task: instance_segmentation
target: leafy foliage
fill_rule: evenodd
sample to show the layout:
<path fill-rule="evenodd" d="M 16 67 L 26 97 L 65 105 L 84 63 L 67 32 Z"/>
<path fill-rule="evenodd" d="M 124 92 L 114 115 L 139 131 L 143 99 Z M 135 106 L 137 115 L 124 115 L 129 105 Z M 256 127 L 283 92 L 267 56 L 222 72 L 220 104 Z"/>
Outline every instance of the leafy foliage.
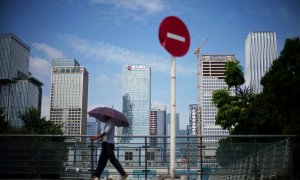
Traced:
<path fill-rule="evenodd" d="M 231 87 L 235 87 L 236 88 L 243 84 L 245 81 L 242 66 L 240 65 L 238 60 L 234 60 L 236 61 L 230 61 L 226 62 L 225 69 L 225 81 L 229 87 L 229 90 Z"/>
<path fill-rule="evenodd" d="M 20 128 L 15 128 L 8 126 L 4 131 L 1 125 L 1 133 L 14 134 L 10 136 L 0 136 L 1 147 L 0 150 L 0 164 L 5 161 L 5 166 L 1 166 L 0 171 L 0 177 L 6 179 L 38 179 L 36 178 L 45 179 L 59 179 L 60 175 L 64 170 L 64 164 L 67 157 L 68 149 L 63 137 L 57 136 L 52 137 L 50 136 L 40 136 L 44 134 L 61 135 L 63 134 L 62 127 L 46 120 L 45 117 L 40 118 L 40 112 L 34 108 L 29 108 L 24 112 L 19 114 L 20 119 L 24 121 L 24 126 Z M 7 123 L 0 115 L 0 125 Z M 34 134 L 31 136 L 22 136 L 25 134 Z M 15 173 L 17 169 L 18 173 Z"/>
<path fill-rule="evenodd" d="M 300 41 L 299 37 L 292 39 L 287 39 L 284 48 L 281 53 L 278 59 L 274 61 L 272 66 L 270 69 L 262 79 L 261 82 L 264 88 L 262 94 L 263 98 L 262 99 L 265 103 L 265 107 L 264 112 L 267 111 L 265 117 L 267 120 L 276 122 L 273 122 L 279 124 L 283 134 L 299 134 L 300 124 L 300 107 L 299 109 L 300 96 Z"/>
<path fill-rule="evenodd" d="M 22 119 L 24 123 L 24 127 L 22 127 L 23 133 L 30 134 L 50 134 L 61 135 L 63 134 L 62 127 L 63 126 L 55 124 L 50 121 L 47 121 L 45 117 L 40 118 L 40 113 L 37 109 L 33 108 L 28 108 L 24 113 L 20 113 L 19 115 L 20 119 Z"/>
<path fill-rule="evenodd" d="M 295 134 L 299 136 L 294 139 L 292 146 L 294 154 L 293 155 L 293 165 L 295 177 L 299 177 L 300 156 L 296 153 L 300 151 L 300 130 L 300 109 L 299 107 L 300 97 L 300 40 L 298 36 L 297 38 L 287 39 L 284 47 L 278 59 L 274 60 L 270 69 L 261 80 L 263 91 L 259 94 L 253 94 L 251 89 L 247 87 L 243 89 L 240 88 L 241 82 L 244 82 L 240 75 L 242 70 L 238 63 L 229 63 L 226 72 L 226 76 L 225 80 L 229 87 L 235 86 L 235 95 L 231 96 L 228 90 L 220 90 L 213 92 L 213 103 L 217 106 L 218 110 L 216 117 L 216 123 L 229 130 L 231 134 Z M 219 162 L 223 161 L 229 161 L 220 156 L 233 152 L 236 152 L 235 148 L 230 147 L 229 150 L 226 146 L 223 141 L 227 141 L 230 139 L 227 139 L 220 142 L 220 146 L 217 151 Z"/>
<path fill-rule="evenodd" d="M 4 108 L 0 108 L 0 133 L 7 133 L 11 128 L 11 126 L 9 122 L 5 120 Z"/>

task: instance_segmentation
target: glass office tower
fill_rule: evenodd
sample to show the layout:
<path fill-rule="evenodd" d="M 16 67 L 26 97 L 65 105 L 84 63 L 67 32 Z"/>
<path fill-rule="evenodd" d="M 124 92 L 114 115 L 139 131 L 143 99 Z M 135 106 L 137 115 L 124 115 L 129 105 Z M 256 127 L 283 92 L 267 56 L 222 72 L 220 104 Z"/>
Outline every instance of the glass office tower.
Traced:
<path fill-rule="evenodd" d="M 10 34 L 1 34 L 0 37 L 0 60 L 1 58 L 0 65 L 0 79 L 2 80 L 6 79 L 7 80 L 12 80 L 12 79 L 25 77 L 28 75 L 29 69 L 29 67 L 30 47 L 23 42 L 16 36 L 14 34 L 8 33 Z"/>
<path fill-rule="evenodd" d="M 42 83 L 31 75 L 29 71 L 29 66 L 30 48 L 16 36 L 10 33 L 0 35 L 0 107 L 4 108 L 5 120 L 10 122 L 11 125 L 15 127 L 19 127 L 23 126 L 23 122 L 19 117 L 19 112 L 23 112 L 29 108 L 35 108 L 41 111 L 42 87 Z"/>
<path fill-rule="evenodd" d="M 50 120 L 57 124 L 62 124 L 64 128 L 64 134 L 69 135 L 86 135 L 87 118 L 88 84 L 88 73 L 84 67 L 80 66 L 78 62 L 74 59 L 53 59 L 51 74 L 51 92 L 50 115 Z"/>
<path fill-rule="evenodd" d="M 124 115 L 128 118 L 129 122 L 129 128 L 123 128 L 122 135 L 132 135 L 149 136 L 150 132 L 150 122 L 151 100 L 151 68 L 146 65 L 125 65 L 123 68 L 123 107 L 123 111 Z M 140 139 L 134 138 L 135 139 L 124 138 L 121 142 L 143 143 L 145 139 L 138 138 Z"/>
<path fill-rule="evenodd" d="M 245 42 L 245 63 L 246 67 L 245 72 L 245 85 L 252 87 L 254 93 L 259 93 L 262 91 L 262 87 L 260 83 L 261 79 L 269 69 L 271 67 L 272 63 L 277 57 L 277 51 L 276 32 L 249 32 Z"/>

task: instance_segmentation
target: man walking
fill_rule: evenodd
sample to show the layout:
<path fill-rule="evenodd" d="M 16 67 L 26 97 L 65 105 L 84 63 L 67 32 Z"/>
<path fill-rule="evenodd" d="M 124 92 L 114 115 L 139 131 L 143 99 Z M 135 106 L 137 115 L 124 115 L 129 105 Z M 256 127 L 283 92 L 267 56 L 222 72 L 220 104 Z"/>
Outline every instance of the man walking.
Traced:
<path fill-rule="evenodd" d="M 93 180 L 99 180 L 100 177 L 107 163 L 108 159 L 110 160 L 110 161 L 117 170 L 121 175 L 122 176 L 122 180 L 125 180 L 128 176 L 128 175 L 124 170 L 120 163 L 116 158 L 114 152 L 114 143 L 115 129 L 115 125 L 113 121 L 110 121 L 112 117 L 104 115 L 104 120 L 106 123 L 104 130 L 101 134 L 94 136 L 90 137 L 90 140 L 93 141 L 97 139 L 103 140 L 102 144 L 102 148 L 100 156 L 98 161 L 98 165 L 94 173 L 93 174 Z"/>

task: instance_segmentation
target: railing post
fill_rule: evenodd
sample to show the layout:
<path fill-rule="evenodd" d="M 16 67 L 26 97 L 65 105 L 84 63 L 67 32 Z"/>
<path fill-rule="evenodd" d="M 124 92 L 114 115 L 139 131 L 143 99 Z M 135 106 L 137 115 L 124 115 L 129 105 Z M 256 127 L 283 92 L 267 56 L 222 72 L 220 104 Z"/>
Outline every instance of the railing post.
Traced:
<path fill-rule="evenodd" d="M 148 147 L 147 142 L 147 137 L 145 137 L 145 180 L 147 180 L 148 169 L 147 168 L 148 163 L 147 160 L 147 145 Z"/>
<path fill-rule="evenodd" d="M 254 171 L 255 175 L 254 180 L 257 180 L 258 174 L 257 159 L 258 158 L 257 153 L 258 152 L 257 145 L 257 140 L 258 139 L 254 138 L 255 146 L 255 152 L 254 165 L 254 169 L 255 173 Z"/>
<path fill-rule="evenodd" d="M 37 175 L 36 179 L 40 179 L 41 175 L 41 167 L 40 169 L 41 163 L 41 154 L 40 149 L 41 143 L 40 145 L 41 139 L 40 141 L 40 136 L 37 136 L 37 142 L 36 140 L 37 146 L 36 144 L 37 162 L 37 166 L 36 171 L 37 169 Z"/>
<path fill-rule="evenodd" d="M 202 180 L 203 174 L 203 159 L 202 154 L 203 156 L 202 152 L 203 148 L 202 150 L 203 146 L 203 142 L 202 144 L 203 140 L 202 142 L 203 138 L 202 140 L 202 135 L 200 135 L 200 171 L 201 175 L 200 179 Z"/>
<path fill-rule="evenodd" d="M 92 140 L 91 142 L 91 178 L 93 176 L 94 166 L 94 144 Z"/>

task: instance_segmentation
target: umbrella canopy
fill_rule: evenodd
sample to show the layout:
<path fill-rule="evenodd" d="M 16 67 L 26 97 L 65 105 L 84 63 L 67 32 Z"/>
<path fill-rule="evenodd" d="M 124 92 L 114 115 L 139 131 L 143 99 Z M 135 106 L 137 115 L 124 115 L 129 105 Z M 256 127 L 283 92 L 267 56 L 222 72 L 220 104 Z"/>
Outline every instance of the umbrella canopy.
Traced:
<path fill-rule="evenodd" d="M 127 119 L 124 115 L 124 114 L 112 108 L 104 107 L 98 107 L 94 109 L 88 112 L 88 113 L 90 116 L 95 118 L 103 122 L 105 122 L 104 119 L 104 115 L 109 116 L 113 119 L 109 120 L 114 122 L 116 126 L 121 127 L 129 127 L 129 124 Z"/>

